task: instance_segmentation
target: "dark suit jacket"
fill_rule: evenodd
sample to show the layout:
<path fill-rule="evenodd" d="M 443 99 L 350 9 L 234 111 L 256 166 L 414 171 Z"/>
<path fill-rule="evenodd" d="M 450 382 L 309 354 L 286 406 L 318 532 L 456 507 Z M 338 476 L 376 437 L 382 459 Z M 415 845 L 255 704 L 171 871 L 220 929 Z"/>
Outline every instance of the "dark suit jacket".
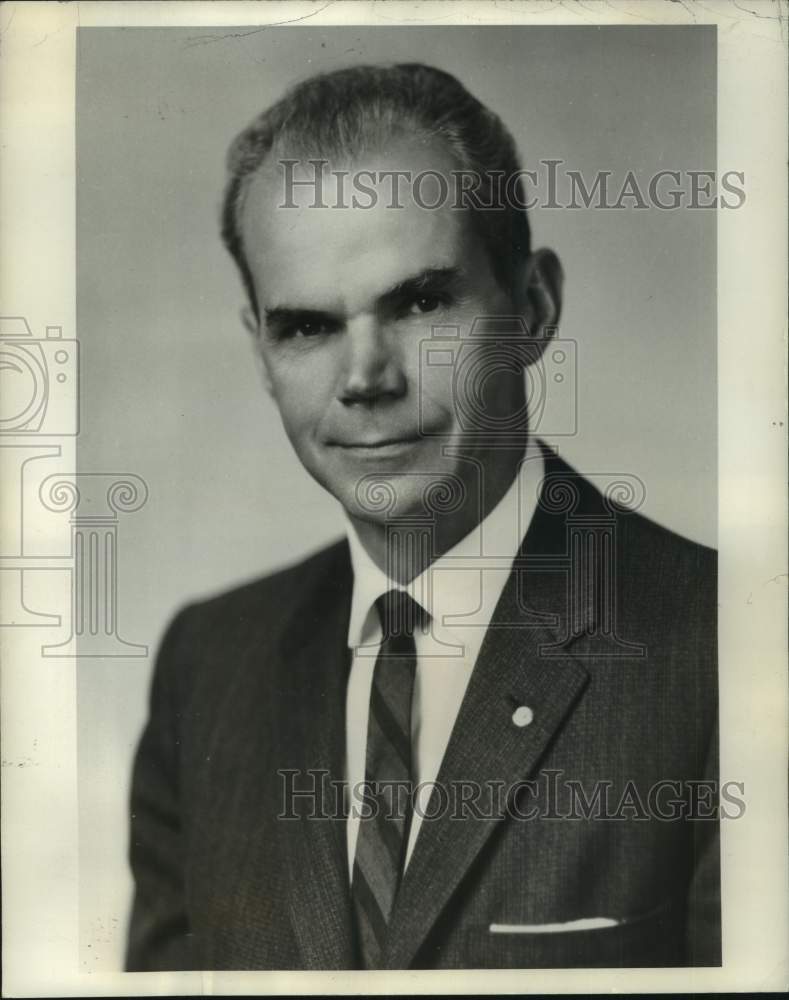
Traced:
<path fill-rule="evenodd" d="M 717 778 L 716 554 L 614 504 L 557 458 L 549 459 L 542 498 L 488 630 L 442 764 L 439 783 L 498 781 L 511 793 L 494 815 L 443 815 L 424 821 L 390 920 L 387 968 L 426 968 L 718 965 L 720 961 L 718 822 L 701 815 L 716 795 L 693 783 Z M 347 543 L 341 541 L 294 567 L 181 611 L 165 635 L 155 669 L 148 722 L 136 756 L 132 793 L 131 862 L 136 882 L 127 964 L 129 969 L 345 969 L 357 966 L 343 820 L 307 818 L 311 802 L 299 799 L 295 819 L 278 819 L 284 805 L 282 769 L 299 770 L 298 788 L 309 787 L 308 769 L 343 779 L 345 698 L 349 656 L 346 646 L 352 579 Z M 592 917 L 611 917 L 617 924 L 599 929 L 491 933 L 490 925 L 551 925 Z M 692 816 L 671 820 L 671 801 L 697 804 Z M 531 725 L 514 725 L 513 712 L 524 704 L 533 710 Z M 583 793 L 573 802 L 570 781 Z M 609 544 L 610 570 L 602 569 Z"/>

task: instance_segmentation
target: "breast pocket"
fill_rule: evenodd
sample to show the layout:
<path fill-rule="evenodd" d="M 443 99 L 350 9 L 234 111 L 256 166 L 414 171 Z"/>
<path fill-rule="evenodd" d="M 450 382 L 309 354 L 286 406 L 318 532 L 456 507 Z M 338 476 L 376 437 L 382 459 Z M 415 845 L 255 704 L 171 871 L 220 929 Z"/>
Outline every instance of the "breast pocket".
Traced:
<path fill-rule="evenodd" d="M 468 968 L 603 968 L 676 966 L 685 964 L 684 943 L 684 921 L 677 907 L 668 902 L 647 912 L 630 916 L 610 915 L 544 924 L 510 922 L 506 920 L 469 929 L 467 933 Z"/>

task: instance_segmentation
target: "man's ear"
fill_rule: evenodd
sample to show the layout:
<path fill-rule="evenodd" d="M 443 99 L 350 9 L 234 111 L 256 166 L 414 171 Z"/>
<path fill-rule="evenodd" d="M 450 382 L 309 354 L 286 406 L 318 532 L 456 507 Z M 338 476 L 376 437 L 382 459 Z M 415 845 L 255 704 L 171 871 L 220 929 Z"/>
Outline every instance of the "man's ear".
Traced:
<path fill-rule="evenodd" d="M 261 334 L 259 321 L 251 307 L 247 305 L 241 310 L 241 317 L 243 325 L 252 338 L 257 365 L 264 386 L 268 394 L 273 397 L 273 388 L 265 358 L 261 349 Z"/>
<path fill-rule="evenodd" d="M 532 253 L 525 263 L 519 276 L 515 291 L 516 307 L 524 319 L 532 341 L 542 344 L 543 350 L 554 334 L 561 312 L 563 277 L 563 270 L 560 261 L 554 252 L 543 248 Z"/>

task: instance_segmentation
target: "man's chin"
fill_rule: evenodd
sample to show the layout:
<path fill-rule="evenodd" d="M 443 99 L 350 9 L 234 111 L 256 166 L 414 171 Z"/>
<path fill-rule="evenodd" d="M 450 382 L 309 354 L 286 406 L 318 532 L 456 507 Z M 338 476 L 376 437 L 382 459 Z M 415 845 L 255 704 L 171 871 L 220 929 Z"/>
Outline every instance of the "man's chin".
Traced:
<path fill-rule="evenodd" d="M 467 490 L 456 476 L 439 475 L 433 472 L 418 472 L 412 471 L 401 477 L 378 472 L 359 479 L 353 491 L 345 491 L 338 498 L 349 515 L 364 522 L 381 526 L 410 523 L 415 526 L 434 523 L 437 516 L 451 514 L 464 505 Z"/>

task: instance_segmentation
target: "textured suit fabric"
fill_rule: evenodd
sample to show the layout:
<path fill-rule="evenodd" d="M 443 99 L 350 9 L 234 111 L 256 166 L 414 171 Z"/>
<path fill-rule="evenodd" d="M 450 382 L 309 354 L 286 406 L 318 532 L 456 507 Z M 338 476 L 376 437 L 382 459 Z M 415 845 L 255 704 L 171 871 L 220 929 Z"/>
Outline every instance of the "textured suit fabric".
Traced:
<path fill-rule="evenodd" d="M 657 787 L 664 816 L 670 800 L 717 778 L 716 554 L 624 509 L 617 509 L 611 587 L 617 641 L 612 643 L 606 608 L 581 601 L 567 579 L 568 511 L 553 502 L 563 486 L 577 494 L 571 517 L 598 524 L 612 509 L 595 487 L 553 457 L 545 466 L 552 500 L 539 505 L 485 638 L 437 779 L 445 787 L 500 784 L 511 797 L 496 808 L 444 812 L 424 822 L 392 911 L 383 968 L 422 968 L 675 966 L 720 964 L 719 840 L 717 819 L 640 815 Z M 341 541 L 294 567 L 181 611 L 165 634 L 154 673 L 148 722 L 137 752 L 133 777 L 130 857 L 136 885 L 127 959 L 128 969 L 344 969 L 358 967 L 343 820 L 336 793 L 343 776 L 345 692 L 349 663 L 346 643 L 352 581 L 347 544 Z M 491 925 L 545 925 L 596 917 L 610 917 L 615 927 L 546 933 L 491 933 Z M 323 793 L 318 810 L 335 818 L 315 819 L 316 795 L 284 801 L 289 787 Z M 611 815 L 583 809 L 607 788 Z M 530 725 L 514 724 L 515 709 L 525 705 L 533 712 Z M 567 788 L 584 793 L 568 810 Z"/>

